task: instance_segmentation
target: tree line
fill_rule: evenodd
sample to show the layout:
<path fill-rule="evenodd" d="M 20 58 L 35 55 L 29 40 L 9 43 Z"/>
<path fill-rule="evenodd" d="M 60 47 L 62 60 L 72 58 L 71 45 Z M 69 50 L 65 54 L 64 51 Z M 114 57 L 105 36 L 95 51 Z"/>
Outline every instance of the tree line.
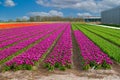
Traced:
<path fill-rule="evenodd" d="M 78 21 L 83 22 L 85 20 L 82 18 L 78 18 L 66 17 L 61 17 L 57 16 L 51 17 L 45 17 L 37 16 L 33 16 L 35 17 L 30 17 L 29 21 L 31 22 L 35 22 L 38 21 L 36 22 L 42 21 L 40 22 L 45 21 Z"/>
<path fill-rule="evenodd" d="M 51 21 L 74 21 L 77 22 L 75 21 L 84 22 L 84 19 L 79 17 L 75 18 L 70 17 L 66 17 L 52 16 L 50 17 L 46 16 L 42 17 L 44 16 L 33 16 L 29 17 L 29 19 L 26 19 L 16 18 L 16 20 L 8 19 L 10 20 L 6 21 L 0 20 L 0 22 L 38 22 Z"/>

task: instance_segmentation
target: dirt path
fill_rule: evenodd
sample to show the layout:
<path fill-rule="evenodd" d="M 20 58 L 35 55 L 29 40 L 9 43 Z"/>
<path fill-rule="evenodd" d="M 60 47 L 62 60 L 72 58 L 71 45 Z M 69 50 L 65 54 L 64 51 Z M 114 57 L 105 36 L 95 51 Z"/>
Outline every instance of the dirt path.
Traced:
<path fill-rule="evenodd" d="M 8 71 L 4 73 L 0 73 L 0 80 L 120 80 L 120 76 L 118 75 L 119 73 L 112 69 L 113 70 L 93 70 L 83 71 L 72 69 L 67 69 L 66 71 L 62 71 L 56 70 L 52 72 L 49 72 L 41 66 L 38 70 L 34 71 L 20 70 L 15 72 L 11 71 Z"/>
<path fill-rule="evenodd" d="M 82 68 L 80 55 L 80 50 L 78 46 L 77 42 L 74 35 L 74 31 L 72 29 L 72 38 L 73 50 L 73 59 L 72 57 L 73 61 L 73 68 L 76 70 L 80 70 L 81 72 Z"/>
<path fill-rule="evenodd" d="M 114 62 L 112 66 L 112 69 L 119 74 L 116 75 L 120 76 L 120 64 L 115 62 L 116 61 L 112 61 Z"/>

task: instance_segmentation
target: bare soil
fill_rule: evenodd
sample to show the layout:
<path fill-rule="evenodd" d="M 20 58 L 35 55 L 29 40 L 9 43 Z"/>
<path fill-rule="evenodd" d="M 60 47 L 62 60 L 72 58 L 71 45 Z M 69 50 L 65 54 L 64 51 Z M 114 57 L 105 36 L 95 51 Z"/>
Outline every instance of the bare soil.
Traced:
<path fill-rule="evenodd" d="M 116 64 L 113 64 L 112 69 L 110 70 L 92 70 L 92 69 L 87 71 L 79 70 L 75 68 L 69 69 L 65 70 L 67 71 L 62 71 L 56 70 L 52 72 L 50 72 L 41 65 L 38 69 L 38 70 L 31 71 L 25 70 L 20 70 L 15 72 L 13 71 L 9 71 L 0 73 L 0 80 L 120 80 L 120 65 Z"/>

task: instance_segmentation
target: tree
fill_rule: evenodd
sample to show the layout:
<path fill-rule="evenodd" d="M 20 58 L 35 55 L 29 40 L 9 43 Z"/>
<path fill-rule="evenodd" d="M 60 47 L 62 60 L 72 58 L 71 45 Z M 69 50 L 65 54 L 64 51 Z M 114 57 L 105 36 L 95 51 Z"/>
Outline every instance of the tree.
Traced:
<path fill-rule="evenodd" d="M 16 18 L 16 22 L 21 22 L 21 19 L 20 18 Z"/>
<path fill-rule="evenodd" d="M 10 19 L 9 18 L 8 22 L 14 22 L 14 20 Z"/>
<path fill-rule="evenodd" d="M 35 17 L 33 17 L 31 16 L 29 20 L 30 22 L 34 22 L 35 21 Z"/>

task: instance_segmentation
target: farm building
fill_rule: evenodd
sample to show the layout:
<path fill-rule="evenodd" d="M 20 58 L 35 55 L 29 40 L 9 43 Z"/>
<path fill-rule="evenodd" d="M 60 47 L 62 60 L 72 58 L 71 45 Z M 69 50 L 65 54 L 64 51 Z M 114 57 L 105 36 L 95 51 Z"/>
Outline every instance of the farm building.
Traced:
<path fill-rule="evenodd" d="M 120 23 L 120 6 L 112 9 L 111 9 L 101 12 L 101 15 L 102 19 L 101 19 L 103 24 L 115 24 L 119 25 Z"/>
<path fill-rule="evenodd" d="M 101 22 L 101 17 L 95 16 L 86 16 L 85 18 L 84 16 L 84 21 L 87 22 Z"/>

